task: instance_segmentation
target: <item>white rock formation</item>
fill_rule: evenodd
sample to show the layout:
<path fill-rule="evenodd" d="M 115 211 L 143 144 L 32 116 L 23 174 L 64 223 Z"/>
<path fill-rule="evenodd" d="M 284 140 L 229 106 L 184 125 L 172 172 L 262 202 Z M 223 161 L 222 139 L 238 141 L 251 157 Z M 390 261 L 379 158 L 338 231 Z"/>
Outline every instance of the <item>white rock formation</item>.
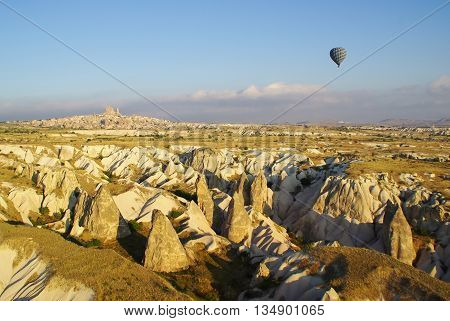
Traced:
<path fill-rule="evenodd" d="M 201 244 L 204 249 L 209 252 L 212 253 L 224 250 L 230 243 L 227 239 L 217 235 L 211 227 L 200 207 L 193 201 L 191 201 L 185 213 L 181 215 L 174 220 L 178 227 L 179 231 L 178 235 L 181 240 L 187 240 L 184 245 L 187 248 L 195 249 L 196 244 Z"/>
<path fill-rule="evenodd" d="M 186 252 L 177 235 L 177 234 L 168 218 L 164 214 L 157 210 L 152 214 L 151 226 L 148 239 L 143 263 L 145 267 L 157 272 L 173 272 L 185 269 L 190 265 L 190 261 Z"/>
<path fill-rule="evenodd" d="M 37 301 L 41 300 L 46 301 L 93 300 L 94 296 L 94 292 L 82 284 L 62 279 L 52 274 L 51 266 L 44 262 L 36 250 L 27 252 L 23 255 L 24 250 L 19 250 L 6 244 L 0 244 L 0 260 L 1 264 L 0 275 L 0 301 L 28 301 L 32 300 Z"/>
<path fill-rule="evenodd" d="M 211 193 L 208 188 L 204 175 L 200 175 L 198 180 L 196 188 L 197 199 L 198 201 L 198 205 L 203 213 L 209 225 L 212 226 L 213 222 L 214 208 L 214 202 Z"/>
<path fill-rule="evenodd" d="M 103 186 L 99 186 L 94 197 L 91 197 L 83 193 L 79 196 L 77 206 L 75 207 L 74 226 L 71 234 L 76 236 L 80 235 L 80 229 L 88 231 L 91 237 L 106 241 L 114 240 L 128 236 L 131 233 L 127 224 L 116 205 L 107 188 Z"/>
<path fill-rule="evenodd" d="M 244 206 L 244 198 L 241 191 L 235 191 L 233 197 L 229 206 L 227 218 L 222 229 L 222 235 L 229 239 L 231 242 L 239 243 L 246 239 L 246 238 L 251 232 L 251 221 L 247 212 Z"/>
<path fill-rule="evenodd" d="M 411 265 L 416 255 L 413 244 L 411 230 L 400 206 L 399 205 L 395 205 L 389 201 L 386 206 L 385 211 L 383 225 L 383 230 L 380 232 L 386 249 L 387 254 L 388 254 L 404 263 Z"/>
<path fill-rule="evenodd" d="M 34 189 L 30 188 L 13 188 L 9 193 L 8 197 L 12 202 L 17 211 L 19 212 L 22 218 L 22 222 L 26 224 L 32 225 L 31 220 L 30 222 L 29 216 L 32 212 L 34 213 L 38 213 L 42 203 L 43 197 L 42 195 L 38 195 Z"/>

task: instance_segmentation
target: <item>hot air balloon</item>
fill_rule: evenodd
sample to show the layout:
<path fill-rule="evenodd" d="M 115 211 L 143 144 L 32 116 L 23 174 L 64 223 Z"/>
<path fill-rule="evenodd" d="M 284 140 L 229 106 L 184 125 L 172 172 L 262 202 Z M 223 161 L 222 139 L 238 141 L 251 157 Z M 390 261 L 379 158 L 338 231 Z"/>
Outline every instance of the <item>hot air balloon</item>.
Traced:
<path fill-rule="evenodd" d="M 330 55 L 331 59 L 338 65 L 338 68 L 342 62 L 346 57 L 346 49 L 341 47 L 337 47 L 330 50 Z"/>

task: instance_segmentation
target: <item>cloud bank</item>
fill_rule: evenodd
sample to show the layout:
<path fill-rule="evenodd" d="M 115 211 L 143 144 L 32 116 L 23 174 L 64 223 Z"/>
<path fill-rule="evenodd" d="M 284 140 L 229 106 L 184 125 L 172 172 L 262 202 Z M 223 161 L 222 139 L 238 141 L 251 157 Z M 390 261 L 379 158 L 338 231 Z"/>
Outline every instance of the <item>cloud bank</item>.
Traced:
<path fill-rule="evenodd" d="M 153 98 L 157 103 L 180 120 L 187 121 L 255 123 L 268 123 L 275 119 L 277 123 L 284 122 L 295 123 L 309 121 L 313 122 L 328 121 L 374 122 L 389 118 L 425 120 L 435 120 L 450 116 L 450 76 L 444 75 L 429 84 L 404 87 L 380 91 L 368 90 L 339 91 L 326 88 L 315 94 L 306 101 L 279 118 L 277 117 L 291 106 L 319 89 L 321 85 L 309 84 L 291 84 L 279 82 L 261 86 L 252 85 L 240 90 L 207 91 L 199 90 L 191 94 Z M 172 119 L 169 115 L 162 112 L 147 102 L 137 98 L 112 99 L 107 97 L 100 98 L 55 100 L 30 99 L 24 100 L 0 100 L 0 120 L 33 119 L 40 119 L 70 115 L 100 113 L 106 104 L 118 106 L 123 114 L 139 114 L 161 118 Z"/>

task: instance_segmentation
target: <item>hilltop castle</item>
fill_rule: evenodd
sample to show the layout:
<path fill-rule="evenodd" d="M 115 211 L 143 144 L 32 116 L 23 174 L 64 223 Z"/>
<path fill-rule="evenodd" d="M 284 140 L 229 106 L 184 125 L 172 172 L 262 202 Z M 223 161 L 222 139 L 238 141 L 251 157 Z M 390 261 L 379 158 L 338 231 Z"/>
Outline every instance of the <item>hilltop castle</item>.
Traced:
<path fill-rule="evenodd" d="M 105 108 L 104 114 L 103 112 L 104 115 L 117 116 L 121 116 L 120 111 L 119 113 L 119 108 L 115 108 L 109 105 Z"/>

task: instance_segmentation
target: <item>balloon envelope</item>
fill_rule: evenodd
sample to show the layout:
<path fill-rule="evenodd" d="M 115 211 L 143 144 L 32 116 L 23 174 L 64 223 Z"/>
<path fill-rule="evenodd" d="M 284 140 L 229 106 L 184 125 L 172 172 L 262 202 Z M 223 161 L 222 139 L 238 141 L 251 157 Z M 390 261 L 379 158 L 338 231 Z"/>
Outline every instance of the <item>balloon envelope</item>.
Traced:
<path fill-rule="evenodd" d="M 331 49 L 330 54 L 331 59 L 338 65 L 338 68 L 342 62 L 346 57 L 346 49 L 341 47 L 339 47 Z"/>

